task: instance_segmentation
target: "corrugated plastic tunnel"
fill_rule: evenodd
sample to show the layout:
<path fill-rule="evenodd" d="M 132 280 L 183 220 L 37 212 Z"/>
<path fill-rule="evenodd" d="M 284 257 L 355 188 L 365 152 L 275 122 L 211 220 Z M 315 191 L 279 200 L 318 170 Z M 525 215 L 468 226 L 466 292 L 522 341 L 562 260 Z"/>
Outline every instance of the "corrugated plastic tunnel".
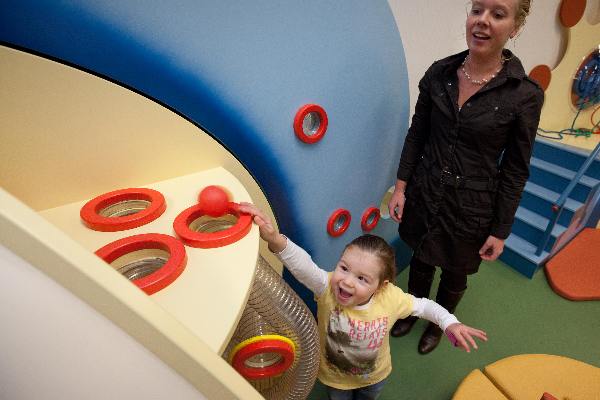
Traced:
<path fill-rule="evenodd" d="M 268 400 L 284 400 L 306 399 L 312 388 L 317 376 L 319 360 L 319 340 L 316 322 L 314 317 L 308 308 L 295 292 L 272 268 L 265 259 L 259 256 L 252 288 L 248 301 L 236 330 L 222 357 L 235 364 L 234 360 L 244 352 L 250 357 L 236 369 L 239 373 L 247 372 L 246 379 Z M 271 344 L 263 352 L 255 349 L 262 344 Z M 271 371 L 275 374 L 266 373 L 261 374 L 261 371 Z"/>

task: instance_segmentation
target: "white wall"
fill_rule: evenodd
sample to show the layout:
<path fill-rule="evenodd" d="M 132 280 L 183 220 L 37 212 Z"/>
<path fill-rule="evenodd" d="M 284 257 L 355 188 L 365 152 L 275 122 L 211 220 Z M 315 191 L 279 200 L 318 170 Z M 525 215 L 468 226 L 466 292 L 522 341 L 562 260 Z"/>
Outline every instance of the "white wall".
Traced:
<path fill-rule="evenodd" d="M 418 81 L 431 63 L 436 60 L 466 49 L 465 36 L 465 19 L 470 0 L 388 0 L 397 22 L 404 46 L 409 77 L 411 116 L 416 101 Z M 553 68 L 560 62 L 566 47 L 566 30 L 559 24 L 558 13 L 561 0 L 533 0 L 532 9 L 523 31 L 513 44 L 512 40 L 506 47 L 514 52 L 521 60 L 527 73 L 537 64 L 546 64 Z M 600 22 L 600 0 L 588 0 L 584 18 L 591 23 Z"/>
<path fill-rule="evenodd" d="M 2 339 L 0 345 L 0 399 L 22 400 L 33 399 L 57 400 L 62 399 L 176 399 L 197 400 L 206 399 L 193 386 L 156 356 L 109 320 L 40 271 L 5 247 L 0 244 L 0 269 L 3 275 L 0 281 L 0 319 L 2 323 Z"/>

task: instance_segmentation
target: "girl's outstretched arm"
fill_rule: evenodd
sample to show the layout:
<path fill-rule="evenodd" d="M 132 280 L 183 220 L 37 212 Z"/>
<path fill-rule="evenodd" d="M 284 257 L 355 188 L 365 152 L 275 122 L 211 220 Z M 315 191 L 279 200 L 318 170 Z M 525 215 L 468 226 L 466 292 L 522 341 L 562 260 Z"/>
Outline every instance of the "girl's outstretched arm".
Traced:
<path fill-rule="evenodd" d="M 487 336 L 485 332 L 460 323 L 457 318 L 443 307 L 434 301 L 426 298 L 419 298 L 413 297 L 413 309 L 411 314 L 418 317 L 423 318 L 438 325 L 446 334 L 454 346 L 463 348 L 465 351 L 470 352 L 471 348 L 477 349 L 478 347 L 474 339 L 476 337 L 487 342 Z"/>
<path fill-rule="evenodd" d="M 269 248 L 284 264 L 296 279 L 306 286 L 310 290 L 318 296 L 322 295 L 327 287 L 328 281 L 328 273 L 317 266 L 307 252 L 283 235 L 278 232 L 269 219 L 262 211 L 252 204 L 242 202 L 239 207 L 239 211 L 253 215 L 254 222 L 258 225 L 261 238 L 267 242 Z"/>

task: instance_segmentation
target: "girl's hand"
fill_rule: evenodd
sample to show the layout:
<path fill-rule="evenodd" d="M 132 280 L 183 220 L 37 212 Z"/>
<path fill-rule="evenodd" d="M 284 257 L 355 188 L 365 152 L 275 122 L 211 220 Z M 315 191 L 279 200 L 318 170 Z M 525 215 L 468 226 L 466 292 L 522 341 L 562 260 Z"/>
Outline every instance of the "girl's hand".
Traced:
<path fill-rule="evenodd" d="M 264 213 L 253 204 L 245 202 L 241 202 L 240 201 L 238 211 L 245 213 L 253 215 L 253 221 L 258 225 L 261 238 L 267 242 L 270 250 L 277 253 L 282 251 L 287 246 L 287 239 L 279 233 L 270 220 Z"/>
<path fill-rule="evenodd" d="M 478 347 L 474 339 L 476 337 L 484 341 L 487 341 L 487 335 L 484 331 L 470 327 L 466 325 L 459 323 L 454 323 L 449 326 L 446 330 L 446 334 L 452 342 L 453 337 L 455 339 L 454 346 L 463 348 L 469 354 L 471 347 L 478 350 Z"/>

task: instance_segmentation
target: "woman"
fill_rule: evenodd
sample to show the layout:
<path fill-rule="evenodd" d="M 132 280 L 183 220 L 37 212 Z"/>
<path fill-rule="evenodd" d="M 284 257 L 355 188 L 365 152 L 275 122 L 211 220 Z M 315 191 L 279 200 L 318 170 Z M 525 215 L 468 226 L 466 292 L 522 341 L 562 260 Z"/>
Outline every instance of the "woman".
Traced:
<path fill-rule="evenodd" d="M 536 83 L 527 77 L 518 58 L 504 48 L 507 40 L 516 36 L 529 12 L 531 0 L 473 0 L 466 21 L 466 39 L 468 50 L 436 62 L 429 68 L 419 83 L 419 95 L 411 125 L 406 137 L 399 165 L 394 192 L 389 203 L 390 216 L 399 223 L 399 235 L 414 251 L 410 264 L 408 292 L 418 297 L 428 297 L 436 266 L 442 269 L 436 301 L 453 313 L 467 287 L 467 275 L 477 272 L 482 260 L 495 260 L 502 252 L 505 240 L 509 235 L 521 194 L 529 175 L 529 163 L 543 101 L 543 92 Z M 419 353 L 424 354 L 434 350 L 443 334 L 437 326 L 429 324 L 419 343 Z M 413 316 L 395 322 L 391 332 L 393 336 L 404 336 L 417 320 Z"/>

